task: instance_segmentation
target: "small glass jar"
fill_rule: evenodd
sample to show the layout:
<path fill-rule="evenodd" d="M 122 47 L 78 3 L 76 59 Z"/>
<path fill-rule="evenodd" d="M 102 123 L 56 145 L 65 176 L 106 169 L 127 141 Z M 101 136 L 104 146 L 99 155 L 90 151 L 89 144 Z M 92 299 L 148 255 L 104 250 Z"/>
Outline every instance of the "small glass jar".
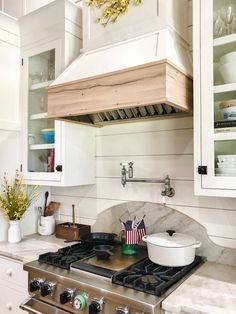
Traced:
<path fill-rule="evenodd" d="M 138 252 L 138 245 L 136 244 L 126 244 L 126 238 L 124 232 L 121 237 L 121 248 L 122 254 L 127 255 L 136 255 Z"/>
<path fill-rule="evenodd" d="M 28 135 L 28 139 L 29 145 L 31 145 L 35 144 L 35 135 L 30 133 Z"/>

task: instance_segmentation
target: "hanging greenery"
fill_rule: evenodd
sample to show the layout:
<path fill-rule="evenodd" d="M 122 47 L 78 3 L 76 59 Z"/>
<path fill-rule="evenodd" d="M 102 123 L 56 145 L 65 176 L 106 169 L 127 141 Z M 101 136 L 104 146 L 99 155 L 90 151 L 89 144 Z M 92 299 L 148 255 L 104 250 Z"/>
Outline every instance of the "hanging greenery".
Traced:
<path fill-rule="evenodd" d="M 141 4 L 143 0 L 87 0 L 88 5 L 94 7 L 103 9 L 102 16 L 97 19 L 96 22 L 97 22 L 104 26 L 111 22 L 114 23 L 121 14 L 125 14 L 128 10 L 128 8 L 131 4 L 135 5 L 139 5 Z"/>

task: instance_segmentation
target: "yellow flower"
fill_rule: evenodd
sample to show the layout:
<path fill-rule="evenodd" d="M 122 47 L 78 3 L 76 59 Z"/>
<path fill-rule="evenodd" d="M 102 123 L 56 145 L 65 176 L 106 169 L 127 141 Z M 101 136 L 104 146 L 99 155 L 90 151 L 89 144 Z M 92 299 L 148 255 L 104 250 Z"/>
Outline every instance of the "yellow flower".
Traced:
<path fill-rule="evenodd" d="M 31 204 L 33 200 L 38 196 L 37 192 L 37 187 L 33 188 L 31 193 L 27 194 L 27 187 L 24 183 L 22 174 L 18 171 L 16 171 L 15 179 L 14 179 L 12 184 L 9 184 L 5 174 L 3 180 L 3 192 L 0 196 L 0 206 L 2 209 L 5 216 L 10 220 L 20 220 L 27 209 Z"/>
<path fill-rule="evenodd" d="M 131 3 L 135 5 L 139 5 L 142 4 L 142 0 L 87 0 L 87 5 L 92 6 L 99 8 L 104 7 L 103 10 L 102 15 L 101 17 L 96 19 L 96 22 L 101 24 L 101 25 L 105 26 L 110 22 L 114 23 L 116 21 L 120 14 L 124 14 L 128 11 L 128 7 Z"/>

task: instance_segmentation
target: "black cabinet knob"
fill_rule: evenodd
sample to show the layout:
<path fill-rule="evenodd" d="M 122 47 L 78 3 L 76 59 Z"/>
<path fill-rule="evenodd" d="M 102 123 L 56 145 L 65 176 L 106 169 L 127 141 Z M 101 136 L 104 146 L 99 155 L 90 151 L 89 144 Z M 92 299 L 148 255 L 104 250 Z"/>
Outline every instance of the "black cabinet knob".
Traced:
<path fill-rule="evenodd" d="M 68 302 L 72 301 L 73 292 L 72 294 L 71 292 L 66 290 L 65 292 L 64 290 L 64 292 L 60 294 L 60 303 L 62 304 L 66 304 Z"/>
<path fill-rule="evenodd" d="M 55 171 L 62 172 L 62 165 L 57 165 L 55 169 L 57 170 Z"/>

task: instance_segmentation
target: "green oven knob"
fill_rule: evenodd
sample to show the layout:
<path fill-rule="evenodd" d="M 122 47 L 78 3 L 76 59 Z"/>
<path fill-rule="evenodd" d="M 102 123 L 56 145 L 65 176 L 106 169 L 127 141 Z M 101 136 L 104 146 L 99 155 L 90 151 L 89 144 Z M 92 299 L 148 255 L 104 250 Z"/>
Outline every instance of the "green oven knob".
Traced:
<path fill-rule="evenodd" d="M 86 294 L 77 294 L 76 296 L 75 294 L 73 305 L 76 310 L 82 310 L 86 308 L 88 303 L 88 298 Z"/>

